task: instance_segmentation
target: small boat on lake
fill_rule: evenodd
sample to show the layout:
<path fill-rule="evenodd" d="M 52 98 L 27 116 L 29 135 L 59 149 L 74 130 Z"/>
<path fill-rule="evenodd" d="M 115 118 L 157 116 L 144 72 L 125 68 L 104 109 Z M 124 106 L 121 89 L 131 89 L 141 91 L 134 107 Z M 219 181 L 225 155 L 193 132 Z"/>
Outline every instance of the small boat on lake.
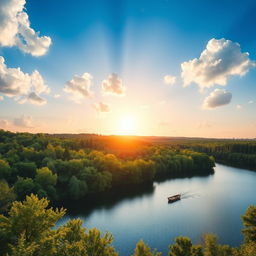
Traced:
<path fill-rule="evenodd" d="M 180 200 L 181 200 L 181 194 L 179 194 L 172 196 L 168 197 L 168 203 L 172 203 L 177 201 Z"/>

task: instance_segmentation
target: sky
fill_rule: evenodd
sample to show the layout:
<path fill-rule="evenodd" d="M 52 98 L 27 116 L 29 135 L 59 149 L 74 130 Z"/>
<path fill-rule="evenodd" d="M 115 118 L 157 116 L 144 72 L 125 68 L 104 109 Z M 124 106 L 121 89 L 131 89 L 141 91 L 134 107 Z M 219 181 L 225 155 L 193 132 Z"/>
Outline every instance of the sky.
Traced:
<path fill-rule="evenodd" d="M 255 25 L 256 2 L 252 0 L 235 1 L 227 0 L 80 0 L 73 1 L 63 0 L 0 0 L 0 128 L 13 131 L 59 133 L 133 134 L 138 135 L 231 138 L 256 138 L 256 128 L 256 42 Z"/>

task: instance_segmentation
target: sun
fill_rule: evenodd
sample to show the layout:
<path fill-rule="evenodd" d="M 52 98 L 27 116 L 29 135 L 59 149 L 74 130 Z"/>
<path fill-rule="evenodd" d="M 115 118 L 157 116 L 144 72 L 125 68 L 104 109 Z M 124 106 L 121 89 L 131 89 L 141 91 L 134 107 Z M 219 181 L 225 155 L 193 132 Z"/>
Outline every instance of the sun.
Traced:
<path fill-rule="evenodd" d="M 134 135 L 136 131 L 136 120 L 134 116 L 130 115 L 124 115 L 126 116 L 122 116 L 119 121 L 118 132 L 121 135 Z"/>

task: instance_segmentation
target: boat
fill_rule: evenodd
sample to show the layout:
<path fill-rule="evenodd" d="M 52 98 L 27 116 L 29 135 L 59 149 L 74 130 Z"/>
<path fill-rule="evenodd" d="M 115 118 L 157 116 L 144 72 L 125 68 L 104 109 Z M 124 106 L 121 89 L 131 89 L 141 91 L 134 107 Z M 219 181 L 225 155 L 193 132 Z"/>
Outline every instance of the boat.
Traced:
<path fill-rule="evenodd" d="M 180 200 L 181 200 L 181 194 L 178 194 L 168 197 L 168 203 L 172 203 L 177 201 Z"/>

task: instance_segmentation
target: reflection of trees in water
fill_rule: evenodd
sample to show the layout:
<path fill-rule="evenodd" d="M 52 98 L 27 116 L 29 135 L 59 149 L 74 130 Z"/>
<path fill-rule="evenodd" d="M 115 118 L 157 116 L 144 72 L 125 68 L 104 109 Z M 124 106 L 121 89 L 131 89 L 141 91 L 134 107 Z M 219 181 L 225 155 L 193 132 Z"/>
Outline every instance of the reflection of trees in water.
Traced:
<path fill-rule="evenodd" d="M 166 181 L 167 180 L 171 180 L 187 178 L 190 179 L 198 177 L 204 178 L 208 178 L 212 176 L 215 172 L 214 169 L 210 169 L 205 173 L 198 171 L 197 173 L 193 174 L 179 174 L 173 175 L 175 174 L 168 175 L 164 175 L 156 177 L 155 180 L 157 183 L 161 183 Z"/>
<path fill-rule="evenodd" d="M 125 201 L 130 201 L 137 198 L 144 196 L 149 197 L 153 195 L 155 188 L 151 183 L 146 185 L 136 186 L 113 189 L 109 191 L 102 193 L 98 193 L 94 195 L 90 195 L 85 199 L 77 201 L 64 201 L 61 205 L 68 209 L 67 212 L 70 215 L 76 215 L 81 214 L 85 217 L 89 215 L 92 211 L 102 209 L 108 210 L 114 207 L 118 204 Z"/>
<path fill-rule="evenodd" d="M 149 197 L 153 195 L 155 188 L 154 184 L 146 184 L 139 186 L 128 186 L 116 188 L 109 191 L 104 192 L 95 194 L 88 195 L 85 199 L 78 200 L 76 201 L 72 200 L 68 200 L 61 202 L 61 204 L 56 206 L 67 208 L 67 213 L 72 216 L 78 215 L 82 215 L 85 217 L 91 214 L 95 210 L 105 209 L 106 210 L 110 209 L 114 207 L 118 204 L 125 201 L 130 201 L 137 198 L 144 196 Z M 180 175 L 164 176 L 157 178 L 156 182 L 161 183 L 170 180 L 188 178 L 188 179 L 196 177 L 209 178 L 214 174 L 214 171 L 206 174 L 199 173 L 195 176 Z M 185 199 L 193 197 L 198 197 L 198 194 L 194 195 L 195 194 L 188 192 L 184 192 L 186 193 L 182 193 L 182 199 Z"/>

